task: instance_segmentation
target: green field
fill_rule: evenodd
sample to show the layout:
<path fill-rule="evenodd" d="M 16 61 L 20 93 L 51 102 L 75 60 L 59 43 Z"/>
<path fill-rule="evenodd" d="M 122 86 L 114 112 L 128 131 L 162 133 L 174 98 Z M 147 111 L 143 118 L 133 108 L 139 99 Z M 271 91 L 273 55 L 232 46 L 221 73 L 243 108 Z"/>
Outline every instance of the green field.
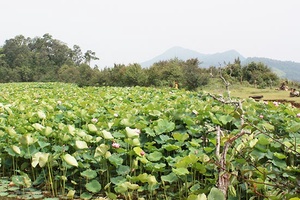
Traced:
<path fill-rule="evenodd" d="M 299 110 L 288 104 L 278 104 L 271 102 L 256 102 L 252 99 L 245 99 L 242 104 L 239 99 L 219 98 L 218 94 L 225 91 L 215 85 L 211 95 L 202 91 L 194 92 L 169 88 L 121 87 L 79 87 L 73 84 L 53 83 L 8 83 L 0 85 L 0 176 L 0 198 L 43 199 L 49 200 L 68 199 L 160 199 L 171 200 L 175 199 L 200 200 L 227 199 L 232 200 L 247 199 L 299 200 L 300 186 L 300 115 Z M 232 90 L 232 96 L 252 95 L 261 94 L 249 89 Z M 227 186 L 223 189 L 221 180 L 226 180 Z M 266 95 L 268 90 L 261 90 Z"/>

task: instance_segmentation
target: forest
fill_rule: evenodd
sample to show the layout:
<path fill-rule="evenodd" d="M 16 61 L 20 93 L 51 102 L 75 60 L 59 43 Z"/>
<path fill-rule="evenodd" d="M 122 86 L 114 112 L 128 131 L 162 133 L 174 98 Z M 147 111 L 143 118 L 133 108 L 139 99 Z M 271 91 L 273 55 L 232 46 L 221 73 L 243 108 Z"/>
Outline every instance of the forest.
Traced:
<path fill-rule="evenodd" d="M 18 35 L 5 41 L 3 46 L 0 47 L 0 82 L 4 83 L 11 82 L 57 82 L 74 83 L 80 86 L 147 86 L 159 87 L 166 86 L 173 87 L 176 81 L 181 89 L 194 90 L 200 87 L 209 84 L 210 77 L 218 77 L 221 75 L 231 82 L 246 82 L 251 84 L 255 84 L 259 87 L 263 88 L 279 82 L 279 77 L 267 66 L 262 63 L 258 63 L 252 62 L 242 67 L 239 57 L 235 59 L 234 63 L 227 63 L 225 67 L 220 67 L 212 66 L 208 68 L 201 67 L 201 60 L 194 58 L 183 60 L 176 58 L 160 61 L 147 68 L 142 68 L 140 64 L 136 63 L 128 64 L 129 65 L 115 63 L 113 67 L 107 67 L 91 66 L 91 61 L 99 59 L 94 51 L 90 50 L 83 52 L 79 46 L 74 44 L 72 48 L 71 47 L 47 33 L 40 37 L 29 38 L 22 35 Z"/>

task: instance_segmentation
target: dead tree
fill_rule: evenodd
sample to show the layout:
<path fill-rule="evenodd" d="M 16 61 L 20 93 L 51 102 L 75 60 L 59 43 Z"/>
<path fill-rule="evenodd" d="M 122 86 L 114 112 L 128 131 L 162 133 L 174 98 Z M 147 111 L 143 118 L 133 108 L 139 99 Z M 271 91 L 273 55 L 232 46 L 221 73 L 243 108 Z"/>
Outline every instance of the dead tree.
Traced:
<path fill-rule="evenodd" d="M 226 81 L 222 74 L 222 71 L 220 67 L 219 75 L 223 82 L 225 86 L 228 97 L 230 100 L 230 92 L 229 88 L 230 84 L 228 81 Z"/>
<path fill-rule="evenodd" d="M 227 170 L 226 165 L 226 159 L 227 153 L 230 148 L 234 143 L 234 142 L 245 134 L 249 133 L 242 128 L 241 128 L 240 132 L 236 135 L 230 138 L 224 143 L 224 146 L 221 150 L 221 139 L 224 134 L 221 129 L 219 125 L 216 128 L 216 141 L 217 139 L 216 148 L 216 154 L 218 165 L 218 173 L 219 171 L 218 179 L 218 183 L 217 185 L 219 190 L 222 191 L 226 200 L 230 181 L 230 174 Z M 241 127 L 243 127 L 244 123 L 244 111 L 242 107 L 242 102 L 241 100 L 235 101 L 230 100 L 226 101 L 226 100 L 222 98 L 218 98 L 213 95 L 209 95 L 219 102 L 226 104 L 230 104 L 234 105 L 236 110 L 238 109 L 240 113 Z"/>

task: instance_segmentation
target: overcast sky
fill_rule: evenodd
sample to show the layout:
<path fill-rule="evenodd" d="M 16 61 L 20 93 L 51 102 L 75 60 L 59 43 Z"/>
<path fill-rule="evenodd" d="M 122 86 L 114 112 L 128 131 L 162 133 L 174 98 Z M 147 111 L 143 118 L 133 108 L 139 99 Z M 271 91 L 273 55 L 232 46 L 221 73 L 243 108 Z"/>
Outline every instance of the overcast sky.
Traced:
<path fill-rule="evenodd" d="M 295 61 L 300 63 L 300 0 L 171 0 L 59 0 L 1 0 L 0 5 L 0 46 L 4 45 L 5 40 L 13 38 L 19 34 L 32 38 L 37 36 L 41 37 L 48 32 L 53 38 L 61 40 L 71 47 L 75 44 L 79 45 L 83 51 L 93 50 L 100 59 L 96 64 L 100 67 L 111 66 L 115 63 L 120 64 L 139 63 L 150 59 L 162 53 L 173 46 L 179 46 L 207 54 L 221 52 L 234 49 L 246 57 L 266 57 L 274 59 Z"/>

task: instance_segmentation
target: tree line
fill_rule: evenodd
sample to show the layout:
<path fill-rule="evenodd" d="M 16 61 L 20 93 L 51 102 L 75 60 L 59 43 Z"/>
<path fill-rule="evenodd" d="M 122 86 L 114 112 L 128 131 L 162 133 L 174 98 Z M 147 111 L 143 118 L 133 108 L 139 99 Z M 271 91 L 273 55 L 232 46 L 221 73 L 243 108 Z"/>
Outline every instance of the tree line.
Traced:
<path fill-rule="evenodd" d="M 0 47 L 0 82 L 61 82 L 74 83 L 80 86 L 118 86 L 122 87 L 129 86 L 144 86 L 163 87 L 168 86 L 173 87 L 178 83 L 180 88 L 184 88 L 190 90 L 194 90 L 209 83 L 212 77 L 218 77 L 221 75 L 228 80 L 234 82 L 247 82 L 261 87 L 265 87 L 271 84 L 277 84 L 279 80 L 278 76 L 272 72 L 270 68 L 261 63 L 250 63 L 243 67 L 238 57 L 233 63 L 227 63 L 222 67 L 217 67 L 201 68 L 201 62 L 196 58 L 189 59 L 184 61 L 177 58 L 157 62 L 148 68 L 142 68 L 140 64 L 135 63 L 126 65 L 122 64 L 116 64 L 112 67 L 106 67 L 100 70 L 97 66 L 90 67 L 91 61 L 99 59 L 91 49 L 83 53 L 79 45 L 75 45 L 71 48 L 61 41 L 53 38 L 50 34 L 45 34 L 41 37 L 29 38 L 19 35 L 11 39 L 6 40 L 3 46 Z"/>

